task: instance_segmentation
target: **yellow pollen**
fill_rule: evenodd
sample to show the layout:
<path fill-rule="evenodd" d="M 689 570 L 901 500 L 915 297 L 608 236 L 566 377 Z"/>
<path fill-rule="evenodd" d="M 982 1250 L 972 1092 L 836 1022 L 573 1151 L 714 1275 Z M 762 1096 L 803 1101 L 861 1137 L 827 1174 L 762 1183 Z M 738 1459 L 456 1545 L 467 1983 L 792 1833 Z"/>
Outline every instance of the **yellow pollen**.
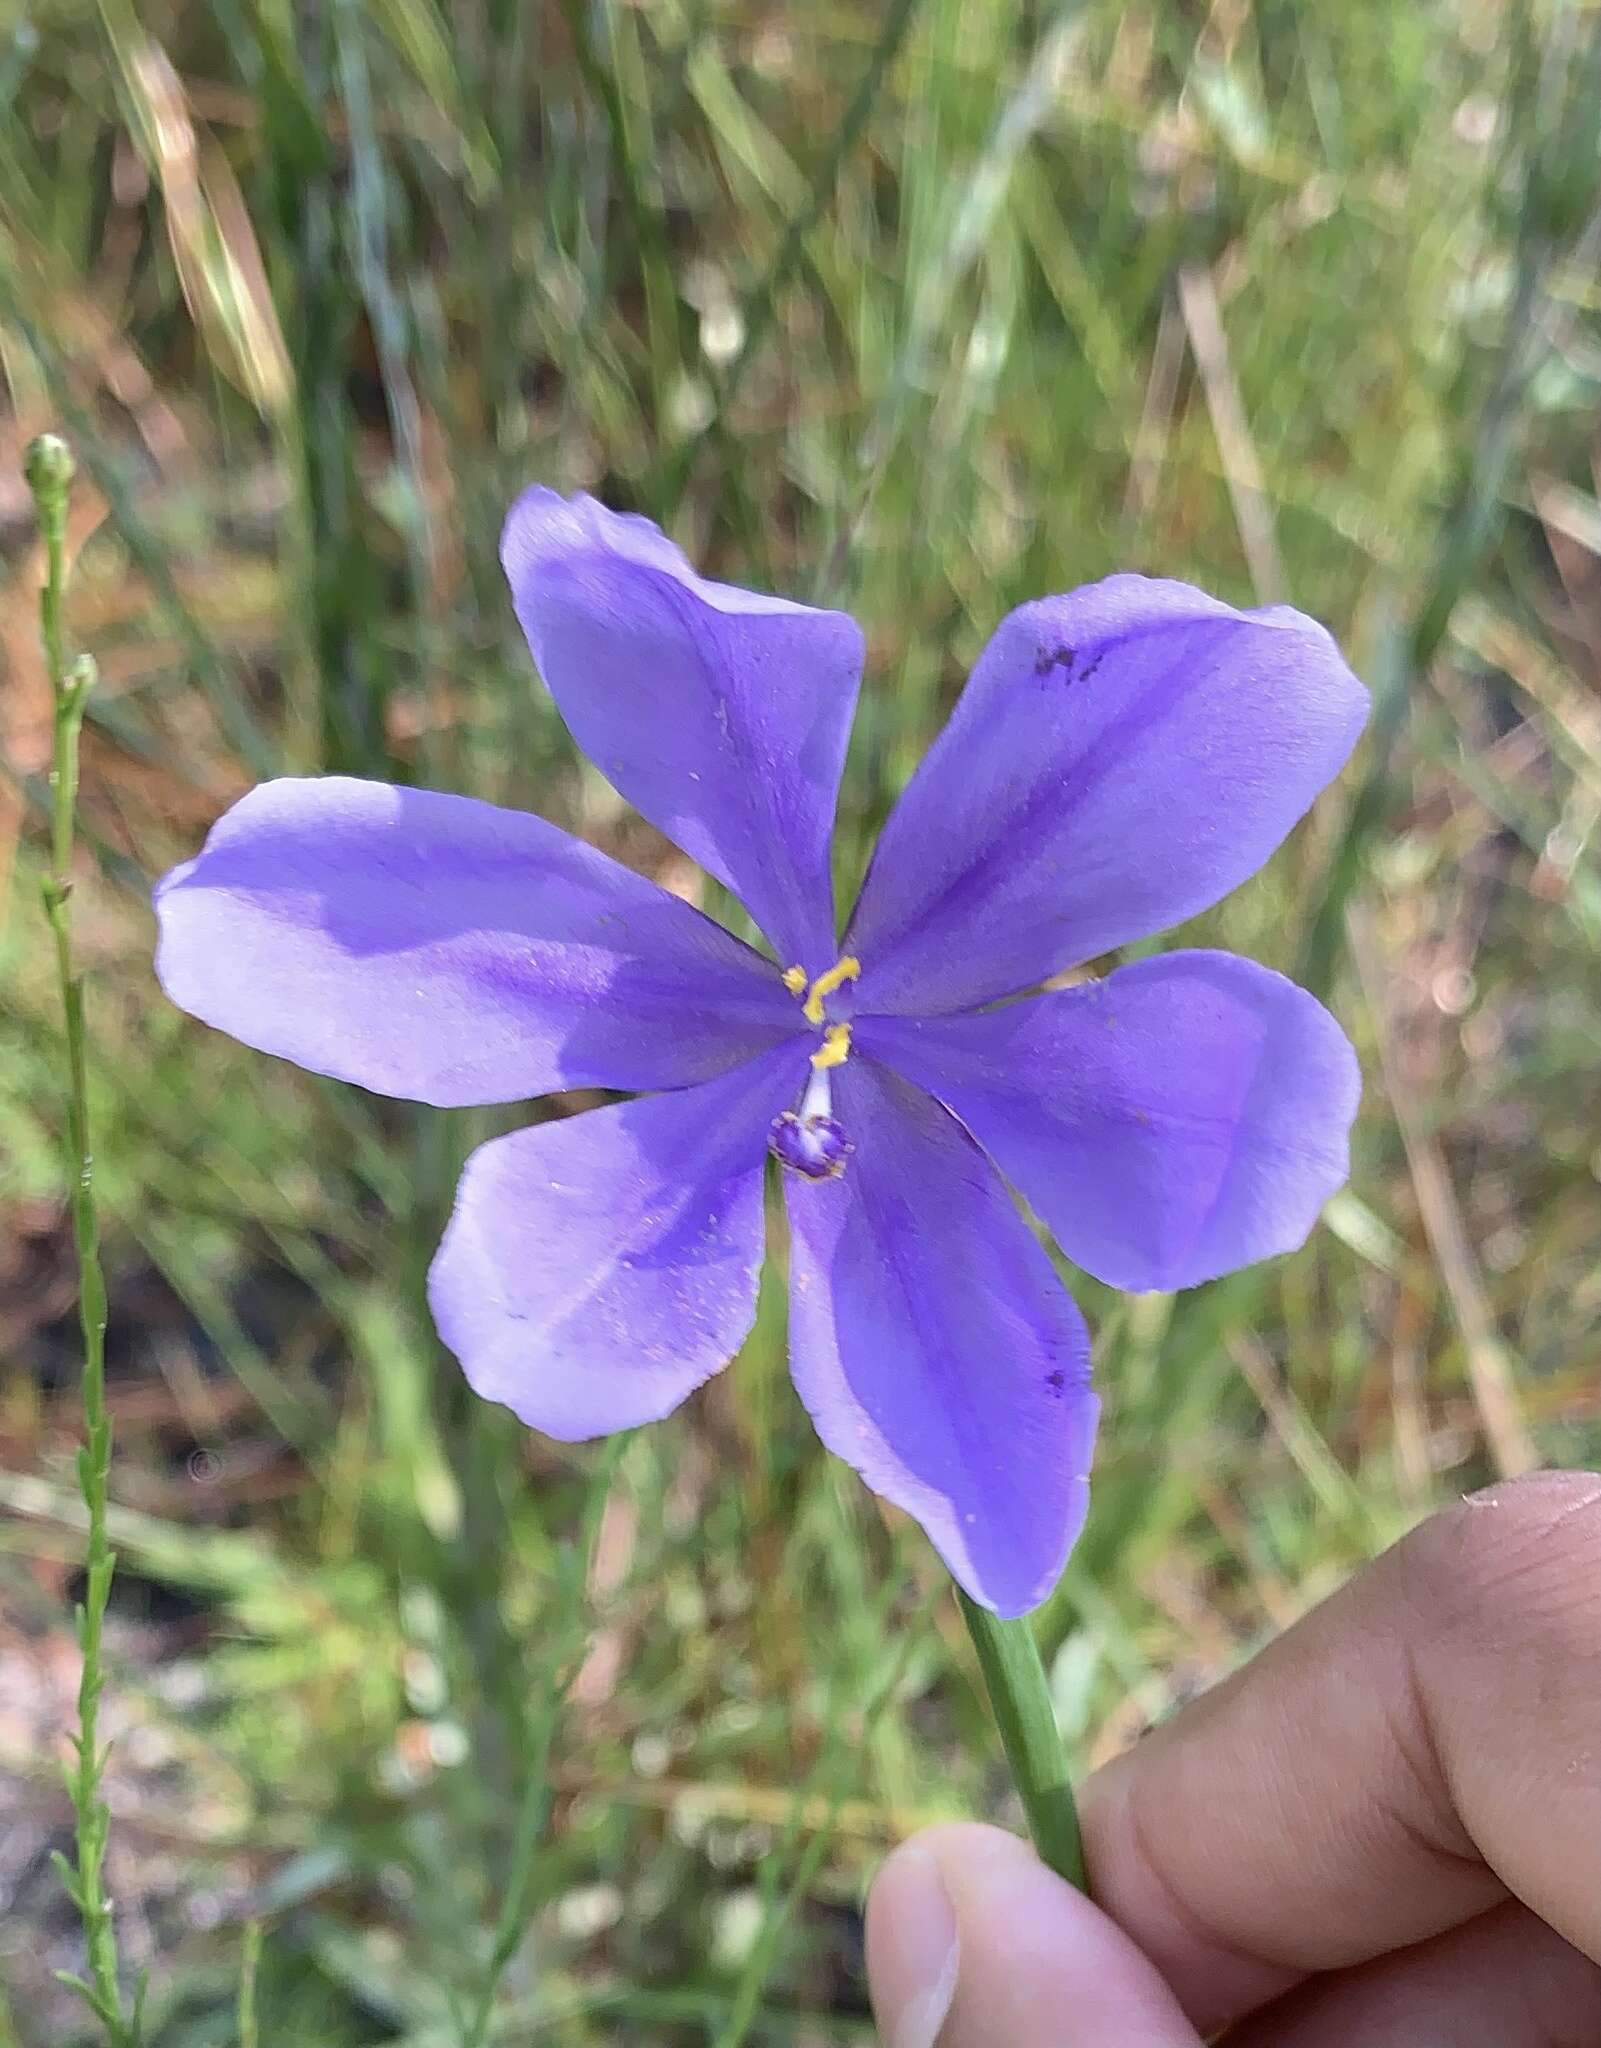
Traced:
<path fill-rule="evenodd" d="M 808 978 L 804 967 L 798 964 L 787 967 L 782 976 L 783 984 L 789 992 L 798 997 L 806 990 Z"/>
<path fill-rule="evenodd" d="M 822 1047 L 812 1055 L 810 1063 L 814 1069 L 821 1071 L 843 1065 L 849 1056 L 851 1037 L 851 1027 L 849 1023 L 842 1022 L 830 1025 L 826 1030 Z"/>
<path fill-rule="evenodd" d="M 860 961 L 856 957 L 847 955 L 838 960 L 832 967 L 813 981 L 806 996 L 802 1011 L 808 1022 L 820 1027 L 824 1021 L 824 998 L 847 982 L 857 980 L 861 971 Z"/>

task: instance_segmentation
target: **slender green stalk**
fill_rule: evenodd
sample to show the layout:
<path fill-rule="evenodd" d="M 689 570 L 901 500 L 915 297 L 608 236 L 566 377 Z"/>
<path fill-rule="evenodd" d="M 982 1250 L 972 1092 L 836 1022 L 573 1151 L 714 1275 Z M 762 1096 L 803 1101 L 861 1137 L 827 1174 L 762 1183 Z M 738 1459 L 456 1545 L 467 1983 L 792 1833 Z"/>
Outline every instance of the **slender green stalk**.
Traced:
<path fill-rule="evenodd" d="M 259 1919 L 251 1919 L 245 1923 L 237 2003 L 236 2022 L 238 2048 L 259 2048 L 259 2030 L 257 2014 L 257 1983 L 262 1941 L 262 1926 Z"/>
<path fill-rule="evenodd" d="M 1040 1654 L 1027 1618 L 1003 1619 L 976 1604 L 958 1589 L 959 1604 L 977 1655 L 1010 1767 L 1025 1809 L 1031 1836 L 1044 1863 L 1081 1890 L 1088 1890 L 1077 1812 L 1067 1763 Z"/>
<path fill-rule="evenodd" d="M 82 1658 L 74 1762 L 65 1775 L 75 1814 L 76 1868 L 57 1858 L 67 1888 L 80 1914 L 86 1940 L 87 1978 L 69 1977 L 119 2048 L 132 2048 L 140 2032 L 138 1998 L 130 2017 L 124 2013 L 111 1908 L 102 1883 L 110 1814 L 99 1788 L 105 1760 L 98 1743 L 98 1708 L 104 1681 L 102 1651 L 103 1623 L 115 1564 L 106 1524 L 112 1429 L 105 1399 L 104 1348 L 106 1294 L 99 1253 L 89 1128 L 86 1043 L 81 984 L 73 963 L 70 904 L 80 732 L 95 669 L 88 656 L 67 663 L 62 624 L 68 495 L 75 464 L 65 441 L 45 434 L 30 446 L 25 467 L 45 549 L 45 574 L 40 603 L 41 640 L 54 703 L 51 859 L 42 894 L 55 945 L 67 1049 L 71 1216 L 79 1276 L 79 1304 L 84 1354 L 82 1389 L 86 1437 L 76 1463 L 88 1526 L 85 1591 L 75 1619 Z"/>

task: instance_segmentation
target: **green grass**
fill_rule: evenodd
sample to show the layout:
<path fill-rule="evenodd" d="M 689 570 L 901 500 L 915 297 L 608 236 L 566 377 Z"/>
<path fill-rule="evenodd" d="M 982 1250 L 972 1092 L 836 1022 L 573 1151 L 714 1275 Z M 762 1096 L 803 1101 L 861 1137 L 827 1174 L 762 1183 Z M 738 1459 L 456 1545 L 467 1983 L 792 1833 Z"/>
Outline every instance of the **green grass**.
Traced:
<path fill-rule="evenodd" d="M 88 995 L 115 1418 L 109 1881 L 161 2048 L 261 2042 L 805 2043 L 870 2038 L 852 1914 L 882 1847 L 925 1816 L 1011 1809 L 970 1650 L 932 1554 L 820 1452 L 784 1377 L 782 1288 L 770 1285 L 745 1356 L 673 1420 L 609 1448 L 562 1450 L 472 1402 L 430 1332 L 420 1285 L 462 1155 L 494 1122 L 385 1104 L 251 1055 L 168 1011 L 151 979 L 148 884 L 250 779 L 320 766 L 415 780 L 535 808 L 656 873 L 683 867 L 576 758 L 520 646 L 494 558 L 500 514 L 524 481 L 581 485 L 661 519 L 713 572 L 847 605 L 867 627 L 870 669 L 843 804 L 841 892 L 992 626 L 1011 604 L 1127 565 L 1192 578 L 1235 600 L 1284 594 L 1334 627 L 1381 704 L 1357 762 L 1267 873 L 1190 931 L 1311 978 L 1356 1037 L 1368 1079 L 1351 1183 L 1304 1254 L 1177 1299 L 1120 1300 L 1072 1275 L 1094 1323 L 1106 1418 L 1090 1527 L 1041 1624 L 1063 1726 L 1083 1767 L 1212 1679 L 1429 1507 L 1513 1462 L 1601 1457 L 1596 1391 L 1601 752 L 1593 420 L 1600 389 L 1594 9 L 1472 0 L 1005 6 L 994 0 L 827 5 L 222 0 L 215 6 L 58 3 L 15 10 L 0 33 L 0 341 L 8 475 L 40 427 L 68 432 L 80 455 L 70 633 L 102 666 L 85 738 L 76 924 Z M 0 1472 L 3 1616 L 48 1639 L 81 1548 L 62 1171 L 63 1066 L 40 878 L 49 857 L 31 544 L 18 483 L 7 487 L 0 1059 Z M 45 1903 L 0 1915 L 1 2040 L 65 2042 L 82 2019 L 39 1968 L 60 1929 Z M 13 1766 L 44 1816 L 61 1816 L 44 1738 Z"/>

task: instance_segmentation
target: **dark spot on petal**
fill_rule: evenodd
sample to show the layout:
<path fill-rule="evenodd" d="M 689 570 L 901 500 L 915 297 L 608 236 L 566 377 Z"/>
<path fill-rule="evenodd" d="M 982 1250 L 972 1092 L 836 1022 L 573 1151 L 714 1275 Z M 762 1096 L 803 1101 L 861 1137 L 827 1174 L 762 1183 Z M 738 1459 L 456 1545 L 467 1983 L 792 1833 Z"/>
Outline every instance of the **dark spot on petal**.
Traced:
<path fill-rule="evenodd" d="M 1046 1376 L 1046 1383 L 1053 1393 L 1059 1395 L 1064 1391 L 1066 1377 L 1064 1369 L 1054 1367 Z"/>
<path fill-rule="evenodd" d="M 1040 649 L 1036 657 L 1035 668 L 1036 676 L 1043 678 L 1058 668 L 1068 672 L 1068 679 L 1071 680 L 1071 671 L 1076 655 L 1075 648 L 1065 643 L 1057 643 Z"/>

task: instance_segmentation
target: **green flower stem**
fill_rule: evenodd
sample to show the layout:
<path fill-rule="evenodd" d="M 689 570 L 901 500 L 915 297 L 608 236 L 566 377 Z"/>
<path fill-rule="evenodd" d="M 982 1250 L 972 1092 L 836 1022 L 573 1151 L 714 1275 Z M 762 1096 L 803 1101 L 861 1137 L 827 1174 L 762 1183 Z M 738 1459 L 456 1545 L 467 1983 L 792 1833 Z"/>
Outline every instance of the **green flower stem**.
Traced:
<path fill-rule="evenodd" d="M 110 1813 L 99 1789 L 105 1760 L 98 1742 L 98 1709 L 103 1686 L 103 1624 L 115 1563 L 106 1526 L 112 1431 L 105 1396 L 104 1351 L 106 1303 L 93 1190 L 82 986 L 73 961 L 70 909 L 80 731 L 95 672 L 90 658 L 66 659 L 62 618 L 67 507 L 75 461 L 64 440 L 44 434 L 29 448 L 25 474 L 36 505 L 46 563 L 40 605 L 41 640 L 54 703 L 51 857 L 42 897 L 53 936 L 65 1027 L 71 1216 L 79 1277 L 79 1306 L 84 1356 L 82 1390 L 86 1437 L 76 1463 L 88 1526 L 85 1591 L 76 1618 L 82 1660 L 74 1759 L 66 1777 L 75 1815 L 76 1868 L 58 1859 L 64 1882 L 81 1916 L 86 1945 L 88 1978 L 70 1978 L 118 2048 L 134 2048 L 140 2031 L 137 1999 L 131 2019 L 124 2013 L 111 1908 L 102 1882 Z"/>
<path fill-rule="evenodd" d="M 1040 1654 L 1027 1618 L 1003 1619 L 977 1604 L 958 1588 L 958 1602 L 976 1652 L 1013 1778 L 1023 1802 L 1032 1839 L 1044 1863 L 1083 1892 L 1088 1890 L 1077 1811 L 1066 1759 Z"/>

